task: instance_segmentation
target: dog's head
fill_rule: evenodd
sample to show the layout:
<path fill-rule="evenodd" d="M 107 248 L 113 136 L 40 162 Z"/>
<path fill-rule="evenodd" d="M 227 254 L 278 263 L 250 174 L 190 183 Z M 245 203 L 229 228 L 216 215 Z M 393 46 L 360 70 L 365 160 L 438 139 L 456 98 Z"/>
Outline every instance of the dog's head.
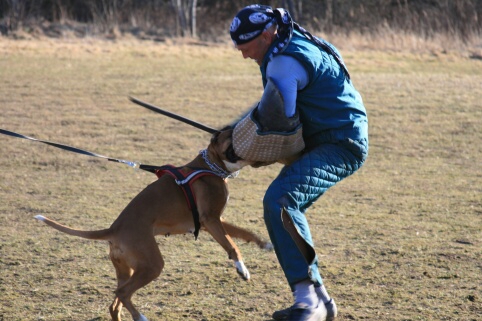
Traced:
<path fill-rule="evenodd" d="M 235 154 L 232 141 L 233 126 L 228 126 L 213 134 L 210 144 L 208 149 L 213 152 L 224 165 L 229 172 L 235 172 L 248 165 L 252 165 L 252 162 L 244 160 Z"/>

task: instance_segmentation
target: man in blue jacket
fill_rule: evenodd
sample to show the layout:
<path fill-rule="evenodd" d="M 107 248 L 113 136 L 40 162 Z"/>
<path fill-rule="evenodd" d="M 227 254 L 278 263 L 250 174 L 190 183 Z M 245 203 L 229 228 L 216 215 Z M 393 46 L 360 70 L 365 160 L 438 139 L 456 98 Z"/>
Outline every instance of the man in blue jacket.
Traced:
<path fill-rule="evenodd" d="M 252 5 L 242 9 L 234 18 L 230 28 L 231 39 L 244 58 L 252 58 L 259 65 L 266 94 L 267 84 L 273 83 L 282 97 L 282 108 L 287 119 L 298 118 L 302 128 L 302 136 L 305 146 L 299 157 L 281 170 L 280 175 L 270 184 L 263 201 L 265 222 L 277 256 L 294 296 L 294 305 L 273 314 L 274 320 L 306 321 L 333 320 L 337 314 L 337 307 L 324 286 L 318 268 L 318 262 L 305 212 L 328 189 L 360 168 L 366 160 L 368 152 L 368 126 L 367 115 L 361 96 L 353 85 L 348 71 L 337 49 L 329 43 L 312 35 L 293 21 L 287 11 L 262 5 Z M 274 120 L 266 113 L 257 113 L 259 123 L 269 123 Z M 245 142 L 237 142 L 234 136 L 233 147 L 235 152 L 247 146 Z M 263 139 L 262 127 L 253 134 Z M 280 106 L 271 106 L 264 104 L 263 109 L 276 108 Z M 256 161 L 261 159 L 246 159 Z M 296 228 L 290 229 L 290 224 Z"/>

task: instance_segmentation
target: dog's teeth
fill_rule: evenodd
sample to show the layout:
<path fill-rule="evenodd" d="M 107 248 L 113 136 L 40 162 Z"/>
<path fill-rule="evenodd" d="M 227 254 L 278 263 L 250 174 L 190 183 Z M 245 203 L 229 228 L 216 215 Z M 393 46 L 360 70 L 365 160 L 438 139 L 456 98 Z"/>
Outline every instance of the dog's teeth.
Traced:
<path fill-rule="evenodd" d="M 35 216 L 34 217 L 34 218 L 41 221 L 45 221 L 45 217 L 41 215 L 37 215 Z"/>

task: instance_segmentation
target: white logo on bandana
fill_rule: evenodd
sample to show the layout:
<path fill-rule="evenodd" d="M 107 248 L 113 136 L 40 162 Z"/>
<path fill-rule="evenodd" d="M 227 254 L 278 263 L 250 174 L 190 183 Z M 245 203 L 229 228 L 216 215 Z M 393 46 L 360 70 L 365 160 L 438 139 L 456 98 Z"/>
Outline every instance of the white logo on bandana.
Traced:
<path fill-rule="evenodd" d="M 230 27 L 230 31 L 233 32 L 235 32 L 239 27 L 241 23 L 240 19 L 237 17 L 235 17 L 232 22 Z"/>
<path fill-rule="evenodd" d="M 256 13 L 252 13 L 249 17 L 250 22 L 254 24 L 262 24 L 271 19 L 271 18 L 266 15 L 266 14 L 258 12 L 254 12 Z"/>
<path fill-rule="evenodd" d="M 240 35 L 239 38 L 242 40 L 247 40 L 251 39 L 255 37 L 262 32 L 261 30 L 257 30 L 257 31 L 252 32 Z"/>

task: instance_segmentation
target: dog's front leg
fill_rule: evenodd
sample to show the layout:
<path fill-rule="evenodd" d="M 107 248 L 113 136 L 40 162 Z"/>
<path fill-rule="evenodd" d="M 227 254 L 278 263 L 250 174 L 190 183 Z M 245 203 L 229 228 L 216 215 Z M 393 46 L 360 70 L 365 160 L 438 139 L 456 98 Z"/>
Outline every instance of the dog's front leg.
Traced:
<path fill-rule="evenodd" d="M 208 222 L 204 222 L 204 226 L 206 229 L 213 237 L 225 250 L 228 254 L 228 257 L 234 261 L 235 266 L 238 273 L 243 279 L 248 280 L 250 279 L 250 274 L 248 270 L 244 264 L 241 254 L 238 248 L 231 238 L 226 232 L 220 220 L 213 220 Z"/>

